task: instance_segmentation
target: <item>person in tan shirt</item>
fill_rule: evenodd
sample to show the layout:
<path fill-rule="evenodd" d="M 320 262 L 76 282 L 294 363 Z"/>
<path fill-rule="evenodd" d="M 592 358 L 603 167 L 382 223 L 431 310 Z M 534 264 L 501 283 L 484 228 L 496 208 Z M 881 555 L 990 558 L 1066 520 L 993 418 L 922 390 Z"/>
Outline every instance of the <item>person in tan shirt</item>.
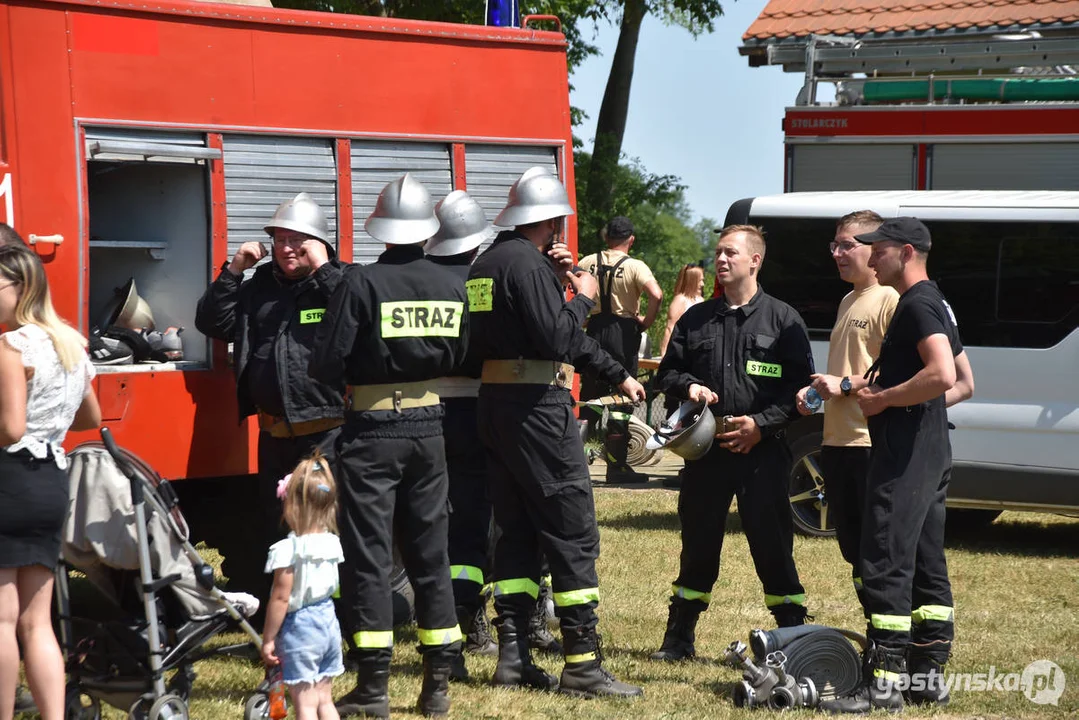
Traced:
<path fill-rule="evenodd" d="M 599 298 L 588 319 L 586 333 L 598 341 L 601 347 L 625 368 L 632 377 L 636 377 L 642 334 L 654 323 L 662 297 L 662 291 L 647 264 L 628 255 L 635 241 L 633 224 L 627 217 L 617 216 L 610 220 L 603 231 L 608 249 L 581 259 L 578 265 L 599 280 Z M 639 483 L 648 481 L 647 475 L 635 472 L 628 464 L 629 418 L 632 408 L 621 405 L 611 406 L 604 445 L 607 467 L 606 481 L 614 483 Z M 590 373 L 582 373 L 581 400 L 589 400 L 610 394 L 615 390 L 600 377 Z M 582 408 L 581 419 L 594 428 L 600 415 L 592 408 Z M 640 311 L 640 299 L 647 295 L 647 305 L 644 315 Z"/>
<path fill-rule="evenodd" d="M 801 389 L 797 396 L 797 406 L 802 415 L 812 414 L 805 401 L 809 387 L 814 388 L 825 402 L 823 441 L 821 451 L 821 465 L 829 511 L 833 518 L 842 555 L 851 566 L 854 585 L 861 602 L 862 598 L 860 573 L 858 562 L 866 481 L 871 443 L 866 420 L 857 402 L 856 393 L 869 383 L 862 377 L 880 353 L 881 344 L 899 298 L 895 288 L 879 284 L 873 269 L 869 267 L 870 247 L 855 240 L 855 235 L 875 231 L 884 219 L 870 209 L 844 215 L 838 222 L 835 236 L 829 247 L 842 279 L 854 287 L 841 301 L 830 337 L 827 373 L 813 374 L 811 385 Z"/>

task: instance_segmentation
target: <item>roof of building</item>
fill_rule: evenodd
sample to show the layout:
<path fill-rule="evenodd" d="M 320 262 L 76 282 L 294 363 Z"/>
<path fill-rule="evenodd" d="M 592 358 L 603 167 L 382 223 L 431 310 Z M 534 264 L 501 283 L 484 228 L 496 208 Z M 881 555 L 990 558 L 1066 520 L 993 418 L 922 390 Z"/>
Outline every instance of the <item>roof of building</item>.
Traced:
<path fill-rule="evenodd" d="M 879 37 L 914 37 L 944 31 L 987 31 L 998 32 L 1065 27 L 1079 28 L 1079 0 L 769 0 L 767 5 L 742 37 L 749 44 L 828 34 Z"/>

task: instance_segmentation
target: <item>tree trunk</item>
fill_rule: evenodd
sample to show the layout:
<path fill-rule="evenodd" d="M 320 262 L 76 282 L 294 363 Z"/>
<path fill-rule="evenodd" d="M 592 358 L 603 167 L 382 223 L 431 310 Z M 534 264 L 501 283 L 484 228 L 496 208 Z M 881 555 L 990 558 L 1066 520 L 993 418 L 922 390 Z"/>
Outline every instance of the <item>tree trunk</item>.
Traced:
<path fill-rule="evenodd" d="M 642 21 L 648 9 L 646 0 L 625 0 L 619 37 L 598 118 L 587 188 L 587 199 L 590 213 L 596 223 L 603 224 L 611 210 L 614 173 L 620 158 L 626 124 L 637 45 Z M 583 231 L 598 230 L 598 228 L 582 228 Z"/>

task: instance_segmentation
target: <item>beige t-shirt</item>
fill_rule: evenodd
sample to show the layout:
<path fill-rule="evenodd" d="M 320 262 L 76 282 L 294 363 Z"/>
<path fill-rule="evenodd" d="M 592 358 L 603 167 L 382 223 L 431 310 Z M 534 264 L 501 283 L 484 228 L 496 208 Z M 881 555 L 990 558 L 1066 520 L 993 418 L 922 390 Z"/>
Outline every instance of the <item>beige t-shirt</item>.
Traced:
<path fill-rule="evenodd" d="M 847 294 L 840 303 L 837 320 L 830 337 L 827 373 L 838 377 L 863 375 L 879 355 L 884 335 L 895 309 L 899 296 L 896 289 L 878 284 L 861 291 L 853 291 Z M 865 418 L 852 392 L 850 396 L 837 396 L 825 403 L 823 444 L 830 446 L 870 446 L 870 440 Z"/>
<path fill-rule="evenodd" d="M 621 317 L 636 317 L 639 312 L 640 299 L 646 284 L 654 279 L 653 273 L 643 261 L 630 258 L 623 262 L 613 276 L 611 294 L 611 313 Z M 604 265 L 612 266 L 627 255 L 621 251 L 605 250 L 600 253 L 587 256 L 579 261 L 578 265 L 598 279 L 598 258 L 602 256 Z M 597 302 L 591 314 L 601 313 L 601 303 L 598 297 Z M 605 291 L 601 282 L 600 295 Z"/>

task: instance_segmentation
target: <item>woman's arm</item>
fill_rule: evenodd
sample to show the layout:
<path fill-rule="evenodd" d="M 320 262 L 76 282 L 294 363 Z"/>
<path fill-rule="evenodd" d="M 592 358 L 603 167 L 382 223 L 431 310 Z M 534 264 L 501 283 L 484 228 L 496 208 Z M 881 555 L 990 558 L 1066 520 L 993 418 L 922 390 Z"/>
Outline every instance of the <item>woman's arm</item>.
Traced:
<path fill-rule="evenodd" d="M 674 327 L 677 321 L 685 311 L 687 298 L 682 295 L 676 295 L 672 300 L 668 309 L 666 326 L 664 332 L 659 348 L 659 356 L 662 357 L 665 353 Z"/>
<path fill-rule="evenodd" d="M 92 386 L 88 386 L 81 404 L 76 413 L 70 429 L 78 431 L 96 429 L 101 425 L 101 412 L 98 400 Z"/>
<path fill-rule="evenodd" d="M 21 352 L 15 349 L 7 341 L 0 341 L 0 446 L 10 445 L 20 440 L 26 433 L 27 379 L 26 369 L 23 364 Z"/>

